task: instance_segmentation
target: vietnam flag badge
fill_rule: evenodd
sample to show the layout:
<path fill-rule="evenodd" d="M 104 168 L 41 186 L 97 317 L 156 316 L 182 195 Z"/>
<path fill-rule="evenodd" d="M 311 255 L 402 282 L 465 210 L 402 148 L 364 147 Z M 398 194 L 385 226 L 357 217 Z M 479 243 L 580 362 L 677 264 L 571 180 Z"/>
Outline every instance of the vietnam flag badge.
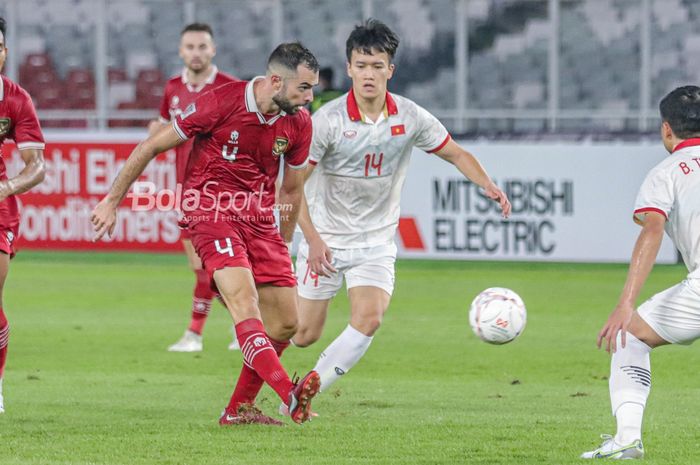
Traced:
<path fill-rule="evenodd" d="M 391 135 L 393 136 L 404 135 L 405 133 L 405 128 L 403 124 L 392 126 L 391 127 Z"/>

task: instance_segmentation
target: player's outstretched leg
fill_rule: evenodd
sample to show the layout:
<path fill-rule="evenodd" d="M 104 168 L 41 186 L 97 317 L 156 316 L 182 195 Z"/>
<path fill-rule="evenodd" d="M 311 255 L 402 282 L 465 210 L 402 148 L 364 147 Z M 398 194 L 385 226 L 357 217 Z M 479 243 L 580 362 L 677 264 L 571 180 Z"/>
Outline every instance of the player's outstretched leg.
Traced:
<path fill-rule="evenodd" d="M 644 450 L 641 439 L 641 432 L 644 409 L 651 388 L 650 356 L 651 348 L 631 333 L 627 331 L 625 348 L 621 347 L 621 336 L 617 335 L 617 351 L 613 353 L 611 360 L 611 372 L 609 382 L 612 412 L 617 422 L 617 432 L 615 436 L 603 435 L 603 443 L 596 449 L 582 454 L 581 458 L 593 459 L 597 458 L 626 459 L 643 458 Z"/>
<path fill-rule="evenodd" d="M 292 420 L 298 423 L 306 422 L 310 416 L 311 400 L 318 392 L 320 385 L 320 378 L 314 370 L 308 374 L 300 381 L 293 383 L 289 378 L 281 364 L 274 347 L 265 333 L 261 319 L 247 319 L 237 324 L 236 329 L 245 365 L 256 372 L 258 376 L 268 383 L 288 406 Z M 243 380 L 243 386 L 251 380 Z"/>
<path fill-rule="evenodd" d="M 284 346 L 276 350 L 266 333 L 262 320 L 260 302 L 265 307 L 266 319 L 272 327 L 279 326 L 283 328 L 290 326 L 292 335 L 295 324 L 292 320 L 296 317 L 296 288 L 283 288 L 263 291 L 262 300 L 257 290 L 250 270 L 243 267 L 228 267 L 215 271 L 214 277 L 224 300 L 236 324 L 236 332 L 245 364 L 270 386 L 289 407 L 292 419 L 298 423 L 308 420 L 312 398 L 317 394 L 319 387 L 319 378 L 317 373 L 313 372 L 306 376 L 299 383 L 293 383 L 282 366 L 277 352 L 287 346 L 287 342 L 280 343 Z M 267 307 L 273 308 L 266 300 L 274 301 L 278 298 L 285 301 L 287 306 L 276 305 L 278 315 L 269 314 Z M 253 377 L 241 383 L 241 388 L 248 387 L 253 382 Z"/>
<path fill-rule="evenodd" d="M 248 405 L 254 405 L 257 396 L 265 381 L 254 370 L 244 363 L 232 396 L 223 414 L 236 414 L 241 406 Z M 289 345 L 289 341 L 285 342 L 276 341 L 268 336 L 268 337 L 275 351 L 279 358 Z"/>

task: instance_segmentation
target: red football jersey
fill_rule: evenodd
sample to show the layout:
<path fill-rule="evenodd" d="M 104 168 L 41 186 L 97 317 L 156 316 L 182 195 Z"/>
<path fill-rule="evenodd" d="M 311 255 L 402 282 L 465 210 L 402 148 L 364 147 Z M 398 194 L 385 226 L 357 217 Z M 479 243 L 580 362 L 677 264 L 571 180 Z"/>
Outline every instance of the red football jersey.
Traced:
<path fill-rule="evenodd" d="M 187 76 L 186 69 L 183 69 L 182 73 L 169 79 L 165 86 L 164 93 L 160 108 L 160 121 L 167 124 L 173 120 L 202 93 L 232 81 L 238 81 L 235 77 L 219 71 L 217 67 L 213 66 L 212 74 L 199 86 L 194 86 L 187 81 Z M 193 141 L 189 140 L 176 148 L 176 175 L 178 183 L 183 184 Z"/>
<path fill-rule="evenodd" d="M 179 116 L 173 122 L 174 128 L 184 140 L 195 136 L 182 207 L 186 223 L 210 220 L 224 220 L 267 223 L 274 223 L 275 181 L 278 175 L 281 155 L 290 167 L 300 169 L 306 166 L 312 134 L 311 118 L 307 110 L 303 109 L 291 116 L 283 111 L 275 115 L 264 115 L 258 110 L 253 91 L 253 84 L 259 77 L 248 82 L 242 81 L 226 84 L 203 94 Z"/>
<path fill-rule="evenodd" d="M 43 136 L 32 100 L 28 93 L 21 87 L 4 76 L 0 76 L 0 145 L 7 139 L 13 139 L 20 150 L 34 148 L 43 150 L 45 145 Z M 0 203 L 0 229 L 8 229 L 16 232 L 19 222 L 19 216 L 16 196 L 11 196 Z M 6 167 L 3 159 L 0 154 L 0 180 L 7 179 Z"/>

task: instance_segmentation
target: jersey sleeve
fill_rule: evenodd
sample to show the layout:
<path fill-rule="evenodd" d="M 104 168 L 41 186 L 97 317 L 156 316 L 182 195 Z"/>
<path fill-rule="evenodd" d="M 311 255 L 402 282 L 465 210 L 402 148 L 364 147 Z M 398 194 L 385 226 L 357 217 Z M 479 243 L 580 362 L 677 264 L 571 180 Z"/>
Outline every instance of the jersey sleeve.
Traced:
<path fill-rule="evenodd" d="M 170 90 L 170 86 L 166 85 L 163 96 L 161 100 L 159 118 L 160 122 L 165 124 L 169 123 L 171 118 L 169 110 Z"/>
<path fill-rule="evenodd" d="M 220 104 L 215 91 L 208 91 L 200 96 L 183 111 L 180 115 L 173 119 L 173 127 L 181 138 L 185 140 L 200 134 L 204 134 L 209 133 L 220 119 Z"/>
<path fill-rule="evenodd" d="M 297 169 L 303 168 L 307 165 L 312 136 L 312 123 L 311 118 L 306 118 L 300 127 L 298 137 L 287 154 L 285 154 L 285 162 L 290 168 Z"/>
<path fill-rule="evenodd" d="M 21 97 L 16 108 L 15 123 L 11 136 L 19 150 L 28 149 L 44 149 L 45 142 L 32 100 L 26 92 L 22 92 Z"/>
<path fill-rule="evenodd" d="M 443 148 L 451 138 L 447 130 L 441 122 L 436 117 L 420 106 L 416 105 L 416 130 L 413 136 L 415 147 L 430 153 L 436 152 Z"/>
<path fill-rule="evenodd" d="M 647 176 L 641 186 L 636 199 L 633 218 L 636 223 L 643 224 L 643 218 L 646 213 L 654 211 L 661 214 L 668 219 L 669 214 L 672 209 L 674 201 L 674 194 L 671 177 L 661 169 L 653 169 Z"/>
<path fill-rule="evenodd" d="M 309 154 L 309 163 L 316 165 L 323 157 L 330 148 L 332 137 L 331 125 L 326 112 L 322 111 L 313 114 L 312 119 L 313 127 L 311 144 Z"/>

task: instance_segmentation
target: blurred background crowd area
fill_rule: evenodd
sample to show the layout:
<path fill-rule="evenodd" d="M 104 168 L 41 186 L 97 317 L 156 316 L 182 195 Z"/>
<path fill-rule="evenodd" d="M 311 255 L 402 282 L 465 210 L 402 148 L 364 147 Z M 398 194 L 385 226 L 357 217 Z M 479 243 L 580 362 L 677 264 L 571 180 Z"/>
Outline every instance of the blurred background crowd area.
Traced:
<path fill-rule="evenodd" d="M 398 33 L 402 41 L 396 59 L 397 69 L 389 90 L 411 98 L 440 117 L 453 134 L 533 135 L 599 133 L 637 136 L 656 132 L 658 100 L 678 84 L 697 83 L 700 72 L 700 0 L 109 0 L 1 0 L 0 14 L 7 19 L 9 56 L 4 73 L 27 89 L 34 99 L 44 127 L 107 131 L 113 128 L 143 128 L 157 113 L 165 81 L 183 69 L 177 52 L 181 27 L 193 21 L 210 23 L 215 33 L 217 55 L 214 60 L 220 69 L 243 79 L 263 73 L 268 53 L 280 41 L 299 40 L 315 53 L 322 65 L 334 68 L 336 88 L 344 90 L 350 86 L 345 73 L 345 40 L 355 24 L 370 16 L 383 20 Z"/>

